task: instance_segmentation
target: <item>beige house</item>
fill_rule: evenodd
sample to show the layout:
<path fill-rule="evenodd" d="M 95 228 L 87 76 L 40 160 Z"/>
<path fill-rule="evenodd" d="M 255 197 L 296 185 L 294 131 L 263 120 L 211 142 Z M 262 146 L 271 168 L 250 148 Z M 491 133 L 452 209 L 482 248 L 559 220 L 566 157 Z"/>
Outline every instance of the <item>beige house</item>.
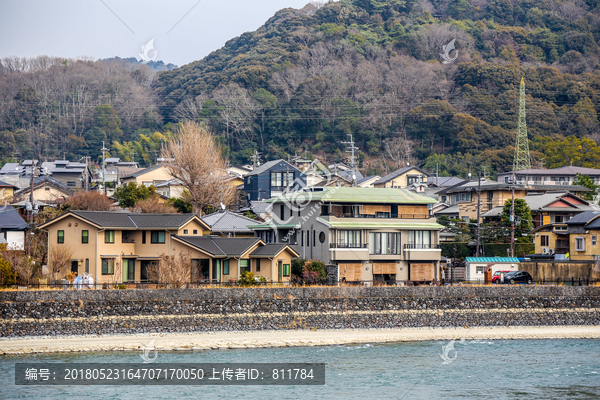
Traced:
<path fill-rule="evenodd" d="M 131 182 L 141 185 L 148 186 L 155 185 L 168 181 L 175 179 L 168 171 L 167 165 L 162 164 L 158 164 L 141 170 L 139 170 L 129 175 L 125 176 L 120 179 L 121 184 L 125 185 Z"/>
<path fill-rule="evenodd" d="M 427 182 L 430 175 L 422 169 L 410 165 L 409 167 L 401 168 L 381 178 L 373 183 L 374 188 L 406 188 L 414 183 Z"/>
<path fill-rule="evenodd" d="M 8 200 L 13 198 L 14 192 L 16 188 L 15 186 L 7 183 L 3 182 L 0 181 L 0 201 Z"/>
<path fill-rule="evenodd" d="M 59 200 L 62 200 L 67 198 L 74 194 L 74 190 L 61 182 L 49 176 L 43 176 L 34 179 L 33 195 L 33 199 L 40 202 L 51 204 L 55 203 Z M 14 196 L 13 201 L 17 202 L 19 201 L 28 200 L 30 196 L 31 188 L 28 186 L 18 191 L 14 192 Z"/>
<path fill-rule="evenodd" d="M 219 238 L 211 236 L 203 236 L 203 231 L 210 229 L 200 218 L 193 214 L 147 214 L 83 211 L 71 211 L 40 226 L 49 233 L 49 266 L 53 263 L 52 256 L 58 248 L 71 250 L 71 271 L 81 274 L 89 272 L 97 283 L 138 282 L 148 281 L 148 267 L 157 262 L 161 255 L 177 256 L 181 253 L 190 254 L 193 260 L 190 266 L 190 283 L 226 282 L 230 279 L 235 280 L 247 269 L 270 280 L 289 281 L 289 274 L 285 274 L 287 266 L 291 264 L 291 259 L 298 255 L 289 247 L 256 251 L 265 244 L 258 238 Z"/>

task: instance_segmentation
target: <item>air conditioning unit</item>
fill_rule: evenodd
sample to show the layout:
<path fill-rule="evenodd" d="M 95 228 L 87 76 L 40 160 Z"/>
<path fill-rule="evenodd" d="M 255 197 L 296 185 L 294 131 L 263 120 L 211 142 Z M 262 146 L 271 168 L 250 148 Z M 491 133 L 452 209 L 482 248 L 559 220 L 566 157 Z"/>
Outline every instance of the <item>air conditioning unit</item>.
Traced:
<path fill-rule="evenodd" d="M 545 255 L 549 255 L 549 249 L 550 248 L 544 247 L 542 249 L 542 254 Z"/>
<path fill-rule="evenodd" d="M 554 255 L 555 251 L 555 249 L 550 248 L 549 251 L 550 255 Z"/>

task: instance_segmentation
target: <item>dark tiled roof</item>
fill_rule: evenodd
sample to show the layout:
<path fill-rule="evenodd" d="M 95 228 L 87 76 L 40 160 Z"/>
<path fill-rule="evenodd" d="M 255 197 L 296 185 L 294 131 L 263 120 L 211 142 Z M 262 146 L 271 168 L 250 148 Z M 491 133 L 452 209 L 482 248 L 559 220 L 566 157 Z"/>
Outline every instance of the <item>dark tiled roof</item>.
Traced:
<path fill-rule="evenodd" d="M 178 239 L 210 254 L 216 256 L 223 256 L 238 257 L 246 252 L 260 240 L 259 238 L 224 238 L 212 236 L 174 236 Z"/>
<path fill-rule="evenodd" d="M 253 231 L 246 226 L 257 224 L 257 221 L 251 219 L 228 211 L 219 211 L 201 218 L 206 224 L 210 226 L 213 233 L 220 232 L 252 233 Z"/>
<path fill-rule="evenodd" d="M 143 214 L 96 211 L 71 211 L 71 213 L 102 227 L 123 228 L 168 229 L 177 229 L 194 217 L 195 214 Z"/>
<path fill-rule="evenodd" d="M 250 254 L 250 256 L 256 256 L 273 257 L 280 253 L 283 249 L 287 247 L 287 244 L 267 244 L 259 247 Z"/>
<path fill-rule="evenodd" d="M 9 206 L 0 212 L 0 230 L 23 230 L 28 228 L 29 226 L 27 223 L 19 214 L 14 208 Z"/>
<path fill-rule="evenodd" d="M 158 164 L 144 169 L 142 169 L 126 176 L 122 177 L 121 179 L 133 178 L 141 175 L 146 173 L 157 169 L 163 166 L 164 165 Z"/>
<path fill-rule="evenodd" d="M 568 225 L 572 225 L 581 224 L 581 225 L 586 224 L 591 221 L 595 218 L 599 216 L 600 216 L 600 211 L 593 210 L 595 211 L 588 211 L 580 213 L 576 215 L 571 218 L 566 222 Z"/>
<path fill-rule="evenodd" d="M 0 187 L 11 187 L 16 188 L 16 186 L 0 181 Z"/>
<path fill-rule="evenodd" d="M 572 166 L 566 166 L 552 169 L 528 169 L 524 170 L 514 171 L 514 174 L 519 175 L 539 175 L 548 176 L 553 175 L 574 176 L 578 173 L 585 175 L 594 175 L 592 176 L 600 175 L 600 169 Z M 497 174 L 500 175 L 513 174 L 513 171 L 510 172 L 501 173 Z"/>
<path fill-rule="evenodd" d="M 414 169 L 418 171 L 422 174 L 429 177 L 430 175 L 421 169 L 417 167 L 412 166 L 408 166 L 408 167 L 401 168 L 383 177 L 374 183 L 375 184 L 379 184 L 386 183 L 395 178 L 404 174 L 409 171 Z"/>
<path fill-rule="evenodd" d="M 440 187 L 448 187 L 453 186 L 457 184 L 459 184 L 466 181 L 461 178 L 453 177 L 429 177 L 428 179 L 428 183 L 432 183 Z"/>
<path fill-rule="evenodd" d="M 291 172 L 295 171 L 299 171 L 298 169 L 286 161 L 282 159 L 271 161 L 270 161 L 257 168 L 256 168 L 247 174 L 246 176 L 251 176 L 258 175 L 268 170 L 281 162 L 283 162 L 289 166 L 290 173 Z"/>

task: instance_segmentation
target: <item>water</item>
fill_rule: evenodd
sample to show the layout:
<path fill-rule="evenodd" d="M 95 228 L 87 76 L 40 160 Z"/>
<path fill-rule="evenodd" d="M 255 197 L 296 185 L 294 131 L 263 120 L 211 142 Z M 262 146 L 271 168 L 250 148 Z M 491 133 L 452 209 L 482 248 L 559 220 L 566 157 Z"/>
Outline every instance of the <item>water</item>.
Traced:
<path fill-rule="evenodd" d="M 197 398 L 217 399 L 221 398 L 270 399 L 428 399 L 446 398 L 465 399 L 493 398 L 502 399 L 521 398 L 543 400 L 557 398 L 582 399 L 600 398 L 600 340 L 594 340 L 485 340 L 452 343 L 455 351 L 448 351 L 446 360 L 457 359 L 444 365 L 440 356 L 448 342 L 428 342 L 321 347 L 226 350 L 159 353 L 156 363 L 293 362 L 326 362 L 326 386 L 219 386 L 69 386 L 50 387 L 14 386 L 14 363 L 19 362 L 140 362 L 139 353 L 110 353 L 39 355 L 0 358 L 0 398 L 60 399 L 65 398 L 130 399 Z"/>

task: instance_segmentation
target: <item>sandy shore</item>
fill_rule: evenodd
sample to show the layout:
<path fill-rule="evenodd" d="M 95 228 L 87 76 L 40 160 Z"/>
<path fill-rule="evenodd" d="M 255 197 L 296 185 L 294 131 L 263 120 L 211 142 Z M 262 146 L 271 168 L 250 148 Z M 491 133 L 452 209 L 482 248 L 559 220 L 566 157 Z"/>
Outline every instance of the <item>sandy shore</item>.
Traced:
<path fill-rule="evenodd" d="M 304 330 L 233 332 L 130 335 L 126 336 L 88 336 L 0 339 L 0 355 L 14 355 L 38 353 L 57 353 L 111 351 L 138 351 L 153 340 L 155 349 L 165 351 L 198 351 L 216 349 L 231 349 L 273 347 L 312 346 L 420 341 L 444 340 L 509 339 L 600 339 L 600 326 L 549 326 L 547 327 L 435 328 L 411 329 L 372 329 Z"/>

